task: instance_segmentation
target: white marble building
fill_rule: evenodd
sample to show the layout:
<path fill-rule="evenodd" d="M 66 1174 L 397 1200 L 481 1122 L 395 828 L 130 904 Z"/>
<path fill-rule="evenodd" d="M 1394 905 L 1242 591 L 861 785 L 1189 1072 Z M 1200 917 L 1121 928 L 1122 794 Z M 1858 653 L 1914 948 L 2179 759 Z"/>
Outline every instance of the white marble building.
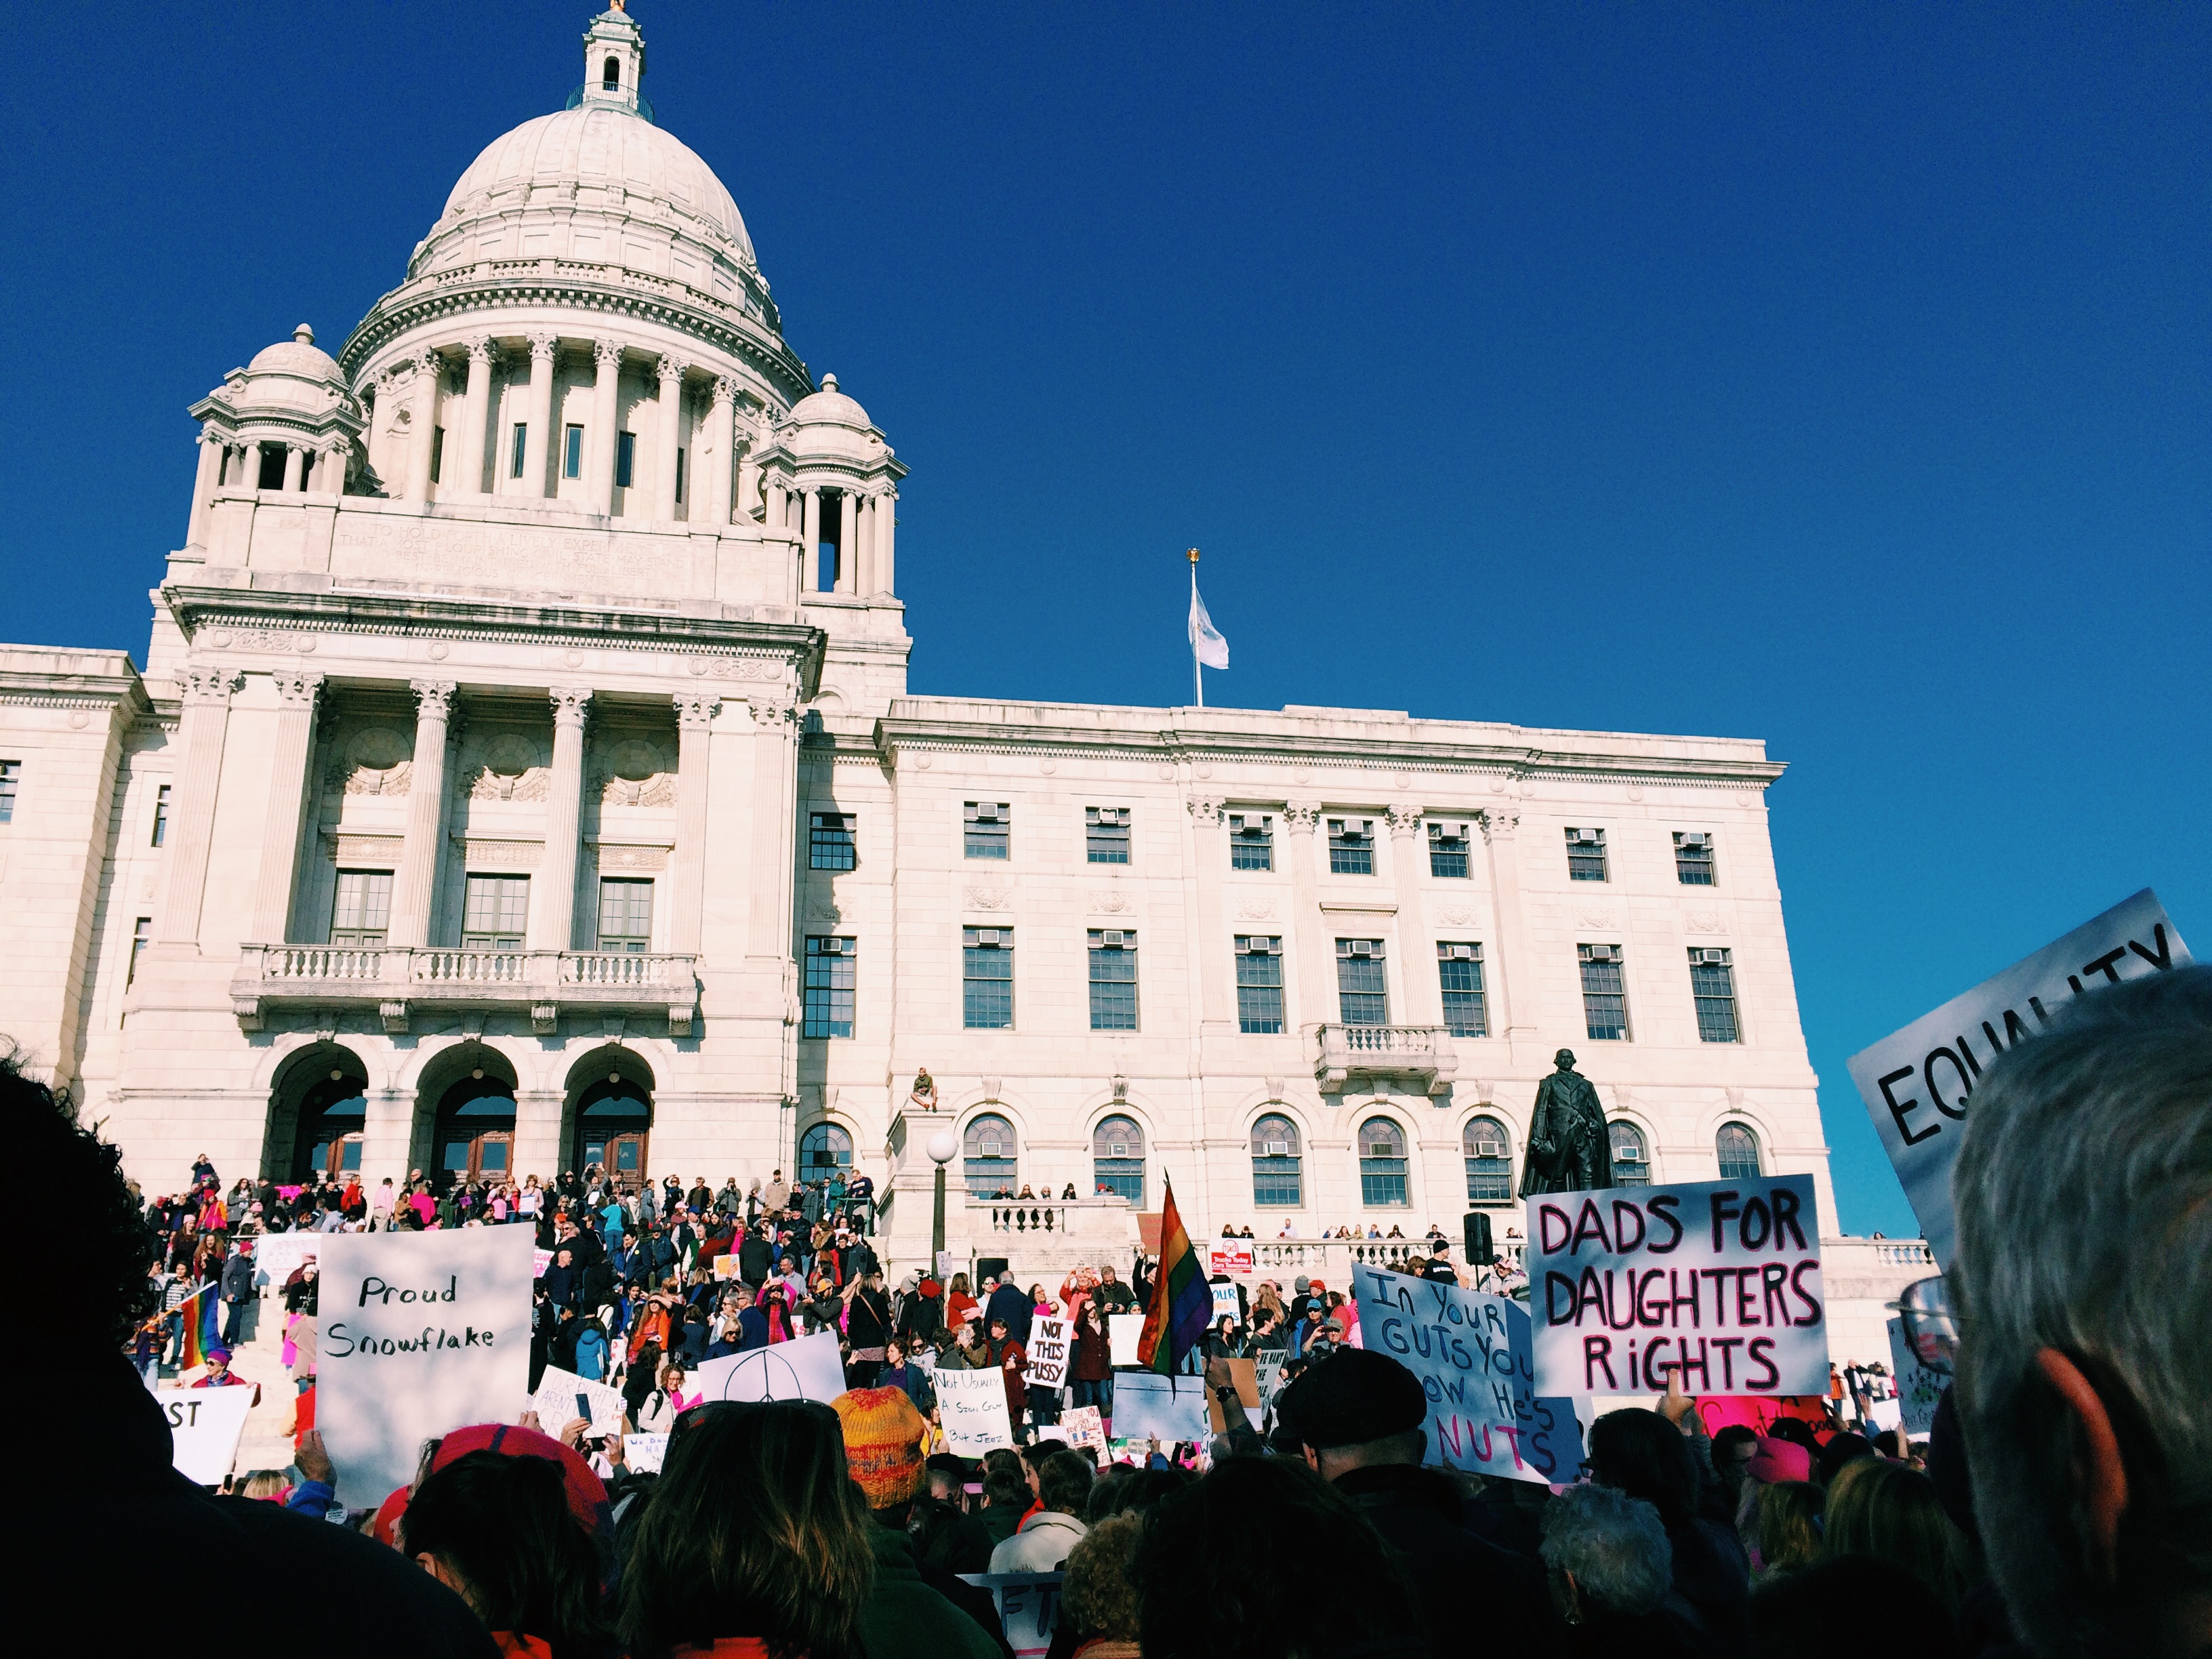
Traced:
<path fill-rule="evenodd" d="M 908 695 L 894 537 L 903 467 L 859 404 L 793 355 L 735 204 L 705 162 L 650 118 L 640 28 L 619 7 L 591 21 L 581 91 L 471 161 L 394 288 L 331 356 L 302 327 L 192 405 L 201 448 L 184 538 L 161 573 L 143 672 L 119 652 L 0 647 L 0 890 L 15 945 L 0 959 L 0 1025 L 119 1136 L 139 1179 L 165 1190 L 205 1151 L 223 1171 L 441 1168 L 547 1173 L 598 1157 L 642 1172 L 747 1178 L 847 1156 L 888 1188 L 894 1255 L 927 1247 L 931 1134 L 956 1133 L 954 1248 L 1044 1261 L 1063 1238 L 1126 1240 L 1170 1175 L 1193 1231 L 1246 1222 L 1263 1241 L 1344 1224 L 1457 1233 L 1472 1201 L 1506 1239 L 1532 1091 L 1563 1044 L 1601 1090 L 1629 1170 L 1658 1181 L 1711 1178 L 1738 1162 L 1817 1176 L 1825 1232 L 1838 1231 L 1763 805 L 1780 768 L 1752 740 L 1552 731 L 1357 709 L 1239 710 L 1052 705 Z M 960 1199 L 961 1185 L 1128 1194 L 1021 1210 Z M 925 1064 L 941 1091 L 934 1115 L 908 1098 Z"/>

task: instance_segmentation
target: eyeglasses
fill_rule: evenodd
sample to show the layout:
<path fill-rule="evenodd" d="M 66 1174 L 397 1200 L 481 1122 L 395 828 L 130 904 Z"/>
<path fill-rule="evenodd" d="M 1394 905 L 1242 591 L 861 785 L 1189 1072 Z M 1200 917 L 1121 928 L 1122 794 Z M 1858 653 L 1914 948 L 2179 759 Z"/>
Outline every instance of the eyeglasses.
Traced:
<path fill-rule="evenodd" d="M 1954 1374 L 1960 1337 L 1960 1321 L 1951 1304 L 1944 1276 L 1937 1275 L 1907 1285 L 1897 1301 L 1887 1305 L 1899 1313 L 1907 1346 L 1924 1369 L 1947 1376 Z"/>

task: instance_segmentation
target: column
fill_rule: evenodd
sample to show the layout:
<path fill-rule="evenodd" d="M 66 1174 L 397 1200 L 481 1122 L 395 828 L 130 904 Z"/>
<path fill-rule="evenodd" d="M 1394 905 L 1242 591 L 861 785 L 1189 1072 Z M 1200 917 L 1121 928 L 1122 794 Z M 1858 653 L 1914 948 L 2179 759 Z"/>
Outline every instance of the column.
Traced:
<path fill-rule="evenodd" d="M 443 853 L 447 736 L 456 684 L 450 681 L 415 680 L 409 683 L 417 702 L 417 720 L 403 848 L 394 891 L 388 937 L 393 946 L 420 946 L 427 945 L 437 872 Z"/>
<path fill-rule="evenodd" d="M 350 455 L 350 443 L 342 441 L 332 445 L 321 453 L 316 477 L 316 489 L 321 493 L 341 496 L 344 494 Z"/>
<path fill-rule="evenodd" d="M 1485 810 L 1478 815 L 1487 848 L 1498 935 L 1497 967 L 1486 976 L 1486 992 L 1495 1013 L 1495 1030 L 1516 1042 L 1534 1041 L 1539 1036 L 1533 969 L 1522 908 L 1516 837 L 1520 813 L 1517 808 Z"/>
<path fill-rule="evenodd" d="M 676 837 L 671 886 L 670 949 L 679 953 L 697 953 L 702 944 L 703 895 L 708 825 L 708 781 L 711 726 L 720 702 L 712 693 L 695 691 L 678 694 L 676 703 L 679 737 Z"/>
<path fill-rule="evenodd" d="M 237 487 L 250 490 L 258 490 L 261 463 L 261 444 L 258 441 L 247 441 L 241 447 L 241 462 Z"/>
<path fill-rule="evenodd" d="M 210 426 L 204 428 L 197 441 L 198 453 L 185 544 L 187 549 L 205 549 L 208 519 L 215 491 L 219 484 L 225 451 L 222 440 Z"/>
<path fill-rule="evenodd" d="M 681 438 L 681 415 L 684 377 L 689 366 L 682 360 L 663 353 L 657 366 L 658 393 L 654 491 L 653 519 L 656 523 L 674 523 L 678 515 L 677 464 Z M 696 501 L 699 491 L 696 469 L 692 492 Z"/>
<path fill-rule="evenodd" d="M 243 674 L 231 669 L 189 665 L 179 677 L 182 710 L 178 776 L 179 793 L 169 829 L 167 883 L 160 908 L 156 938 L 161 945 L 196 945 L 213 835 L 213 825 L 231 696 L 243 683 Z"/>
<path fill-rule="evenodd" d="M 592 695 L 590 690 L 555 688 L 550 692 L 554 725 L 554 747 L 546 810 L 544 850 L 533 885 L 534 926 L 530 943 L 534 950 L 569 951 L 574 947 L 574 917 L 583 774 L 585 726 Z"/>
<path fill-rule="evenodd" d="M 405 481 L 402 500 L 418 503 L 428 501 L 434 434 L 437 421 L 439 382 L 442 375 L 442 362 L 436 351 L 426 349 L 419 359 L 410 395 L 410 415 Z"/>
<path fill-rule="evenodd" d="M 809 592 L 820 591 L 821 490 L 817 487 L 808 487 L 804 490 L 801 532 L 802 556 L 802 590 Z"/>
<path fill-rule="evenodd" d="M 847 498 L 853 509 L 852 552 L 853 592 L 864 599 L 875 591 L 873 578 L 875 562 L 872 546 L 876 526 L 875 498 L 848 492 Z"/>
<path fill-rule="evenodd" d="M 1400 977 L 1403 1024 L 1433 1026 L 1443 1024 L 1441 990 L 1435 948 L 1421 901 L 1419 861 L 1425 852 L 1421 841 L 1423 817 L 1419 807 L 1401 803 L 1386 805 L 1385 815 L 1390 835 L 1394 882 L 1398 899 L 1397 949 L 1402 963 Z"/>
<path fill-rule="evenodd" d="M 712 441 L 714 457 L 712 466 L 694 489 L 692 519 L 714 527 L 732 523 L 732 498 L 736 438 L 736 382 L 729 376 L 717 376 L 714 383 L 708 430 Z"/>
<path fill-rule="evenodd" d="M 750 520 L 754 503 L 758 495 L 762 471 L 756 456 L 754 445 L 749 441 L 746 453 L 741 460 L 737 456 L 737 439 L 733 417 L 731 452 L 735 476 L 732 515 L 732 522 Z"/>
<path fill-rule="evenodd" d="M 889 594 L 895 592 L 893 544 L 895 534 L 896 492 L 888 489 L 878 500 L 878 530 L 877 542 L 877 592 Z"/>
<path fill-rule="evenodd" d="M 767 535 L 780 538 L 787 534 L 789 517 L 788 498 L 785 483 L 780 477 L 767 476 L 763 480 L 764 504 L 764 532 Z"/>
<path fill-rule="evenodd" d="M 548 456 L 558 453 L 553 431 L 555 380 L 557 340 L 552 333 L 537 333 L 529 337 L 531 377 L 526 420 L 523 475 L 518 494 L 544 499 L 557 495 L 557 485 L 550 476 Z"/>
<path fill-rule="evenodd" d="M 279 706 L 260 854 L 260 878 L 251 940 L 278 945 L 286 942 L 299 859 L 303 810 L 308 797 L 309 759 L 319 697 L 325 678 L 322 673 L 285 669 L 271 676 Z"/>
<path fill-rule="evenodd" d="M 287 493 L 299 493 L 303 489 L 305 461 L 307 452 L 298 445 L 288 446 L 281 489 Z"/>
<path fill-rule="evenodd" d="M 1295 801 L 1286 804 L 1284 815 L 1293 888 L 1293 937 L 1290 948 L 1296 951 L 1298 966 L 1296 1002 L 1291 1012 L 1294 1022 L 1302 1026 L 1338 1022 L 1334 941 L 1318 907 L 1315 834 L 1321 813 L 1316 803 Z"/>
<path fill-rule="evenodd" d="M 751 878 L 748 890 L 748 956 L 789 959 L 791 915 L 786 889 L 793 862 L 789 839 L 793 811 L 791 794 L 796 785 L 796 769 L 791 752 L 797 704 L 788 686 L 750 696 L 749 702 L 756 729 Z"/>
<path fill-rule="evenodd" d="M 611 514 L 614 469 L 617 448 L 616 432 L 619 416 L 617 395 L 622 347 L 613 341 L 599 341 L 593 346 L 595 374 L 591 428 L 586 436 L 588 456 L 586 509 L 600 515 Z"/>
<path fill-rule="evenodd" d="M 459 492 L 470 496 L 484 493 L 488 425 L 492 401 L 490 386 L 494 360 L 493 342 L 488 337 L 479 337 L 468 342 L 466 391 L 452 471 L 447 475 Z"/>
<path fill-rule="evenodd" d="M 1218 797 L 1198 796 L 1188 802 L 1194 826 L 1193 849 L 1197 921 L 1196 948 L 1193 953 L 1200 981 L 1199 1005 L 1204 1027 L 1225 1031 L 1233 1029 L 1234 1010 L 1230 984 L 1234 970 L 1222 914 L 1221 880 L 1227 854 L 1222 833 L 1224 802 Z"/>

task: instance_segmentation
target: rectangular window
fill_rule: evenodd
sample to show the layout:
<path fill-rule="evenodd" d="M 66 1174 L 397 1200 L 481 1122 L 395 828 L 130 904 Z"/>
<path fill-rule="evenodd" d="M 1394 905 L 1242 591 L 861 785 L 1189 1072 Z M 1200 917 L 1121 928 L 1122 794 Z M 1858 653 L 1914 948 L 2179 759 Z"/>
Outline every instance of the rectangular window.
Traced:
<path fill-rule="evenodd" d="M 140 917 L 136 919 L 126 971 L 126 987 L 135 981 L 135 975 L 139 959 L 151 941 L 151 917 Z"/>
<path fill-rule="evenodd" d="M 1285 1028 L 1285 1006 L 1280 936 L 1236 936 L 1234 943 L 1237 1006 L 1240 1030 L 1246 1034 L 1281 1034 Z"/>
<path fill-rule="evenodd" d="M 1602 829 L 1583 829 L 1570 827 L 1565 830 L 1570 880 L 1606 882 L 1607 878 L 1605 833 Z"/>
<path fill-rule="evenodd" d="M 1677 832 L 1673 836 L 1678 881 L 1680 884 L 1711 886 L 1716 884 L 1715 857 L 1711 836 L 1708 834 Z"/>
<path fill-rule="evenodd" d="M 0 823 L 12 823 L 21 773 L 21 763 L 15 761 L 0 761 Z"/>
<path fill-rule="evenodd" d="M 1469 826 L 1465 823 L 1431 823 L 1428 827 L 1430 869 L 1432 878 L 1460 879 L 1470 878 L 1471 872 Z"/>
<path fill-rule="evenodd" d="M 1366 819 L 1328 819 L 1329 866 L 1331 874 L 1370 875 L 1374 874 L 1372 821 Z"/>
<path fill-rule="evenodd" d="M 969 1029 L 1007 1029 L 1013 1024 L 1013 940 L 1012 930 L 970 927 L 963 928 L 963 1025 Z"/>
<path fill-rule="evenodd" d="M 1093 806 L 1085 808 L 1085 845 L 1087 863 L 1127 865 L 1130 862 L 1130 838 L 1131 809 Z"/>
<path fill-rule="evenodd" d="M 1131 930 L 1091 929 L 1087 931 L 1091 1027 L 1093 1030 L 1138 1030 L 1137 935 Z"/>
<path fill-rule="evenodd" d="M 337 871 L 329 942 L 335 945 L 379 945 L 386 942 L 393 877 L 389 871 Z"/>
<path fill-rule="evenodd" d="M 1455 1036 L 1482 1037 L 1487 1035 L 1481 945 L 1476 942 L 1439 942 L 1437 947 L 1443 1016 L 1447 1030 Z"/>
<path fill-rule="evenodd" d="M 686 450 L 679 446 L 676 454 L 675 483 L 675 498 L 678 504 L 683 504 L 685 497 Z"/>
<path fill-rule="evenodd" d="M 172 786 L 168 784 L 157 785 L 154 815 L 149 843 L 152 847 L 160 848 L 165 844 L 172 795 Z"/>
<path fill-rule="evenodd" d="M 811 867 L 817 870 L 848 871 L 856 866 L 855 816 L 834 812 L 817 812 L 810 814 L 810 847 Z"/>
<path fill-rule="evenodd" d="M 641 954 L 650 950 L 653 883 L 650 879 L 604 878 L 600 881 L 598 940 L 599 951 Z"/>
<path fill-rule="evenodd" d="M 851 1038 L 854 1030 L 856 940 L 848 937 L 810 937 L 806 938 L 804 971 L 804 1021 L 802 1035 L 809 1038 Z"/>
<path fill-rule="evenodd" d="M 617 434 L 617 443 L 614 484 L 620 489 L 632 487 L 635 440 L 634 432 L 620 431 Z"/>
<path fill-rule="evenodd" d="M 1004 860 L 1009 857 L 1010 810 L 1007 802 L 963 802 L 963 852 L 965 858 Z"/>
<path fill-rule="evenodd" d="M 429 478 L 431 483 L 435 483 L 441 481 L 443 445 L 445 438 L 445 428 L 440 426 L 434 428 L 431 453 Z"/>
<path fill-rule="evenodd" d="M 470 949 L 508 951 L 523 949 L 527 925 L 529 878 L 513 876 L 470 875 L 466 877 L 462 945 Z"/>
<path fill-rule="evenodd" d="M 1626 1000 L 1625 967 L 1621 948 L 1615 945 L 1581 945 L 1577 947 L 1588 1037 L 1591 1040 L 1629 1040 L 1630 1031 Z"/>
<path fill-rule="evenodd" d="M 1233 870 L 1273 871 L 1272 816 L 1231 814 L 1229 817 L 1231 866 Z"/>
<path fill-rule="evenodd" d="M 1377 939 L 1339 939 L 1336 944 L 1340 1020 L 1346 1025 L 1381 1026 L 1389 1024 L 1384 941 Z"/>
<path fill-rule="evenodd" d="M 524 475 L 527 427 L 526 422 L 516 422 L 512 431 L 510 461 L 510 477 L 520 480 Z"/>
<path fill-rule="evenodd" d="M 562 456 L 562 477 L 568 478 L 580 478 L 583 453 L 584 427 L 572 423 L 565 426 Z"/>
<path fill-rule="evenodd" d="M 1691 947 L 1687 953 L 1699 1039 L 1705 1042 L 1734 1043 L 1741 1041 L 1733 979 L 1732 952 L 1729 948 Z"/>

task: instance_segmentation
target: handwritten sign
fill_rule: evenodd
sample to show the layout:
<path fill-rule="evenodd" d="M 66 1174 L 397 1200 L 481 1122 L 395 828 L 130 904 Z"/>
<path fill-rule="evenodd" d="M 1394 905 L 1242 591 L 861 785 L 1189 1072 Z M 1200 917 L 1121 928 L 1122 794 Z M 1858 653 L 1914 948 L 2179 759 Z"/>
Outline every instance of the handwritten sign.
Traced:
<path fill-rule="evenodd" d="M 1051 1648 L 1055 1630 L 1063 1574 L 1060 1572 L 959 1575 L 965 1582 L 988 1589 L 992 1593 L 1006 1642 L 1018 1659 L 1041 1659 Z"/>
<path fill-rule="evenodd" d="M 1201 1442 L 1208 1436 L 1207 1391 L 1201 1378 L 1181 1376 L 1164 1376 L 1147 1371 L 1129 1371 L 1115 1377 L 1113 1421 L 1115 1439 L 1158 1439 L 1164 1448 L 1174 1441 Z"/>
<path fill-rule="evenodd" d="M 1208 1249 L 1208 1275 L 1224 1273 L 1251 1275 L 1255 1270 L 1253 1243 L 1228 1242 Z"/>
<path fill-rule="evenodd" d="M 156 1389 L 153 1395 L 169 1426 L 173 1445 L 173 1466 L 189 1480 L 199 1486 L 216 1486 L 231 1474 L 243 1430 L 257 1390 L 249 1385 L 197 1389 Z"/>
<path fill-rule="evenodd" d="M 526 1227 L 500 1227 L 325 1236 L 322 1249 L 317 1420 L 343 1487 L 367 1502 L 411 1481 L 422 1442 L 472 1423 L 509 1422 L 528 1394 L 532 1236 Z"/>
<path fill-rule="evenodd" d="M 1664 1390 L 1666 1365 L 1679 1365 L 1685 1393 L 1747 1395 L 1805 1394 L 1826 1389 L 1829 1360 L 1813 1178 L 1796 1176 L 1538 1195 L 1527 1201 L 1536 1393 L 1571 1396 Z"/>
<path fill-rule="evenodd" d="M 256 1270 L 254 1282 L 258 1288 L 282 1287 L 294 1273 L 307 1261 L 317 1259 L 324 1235 L 313 1231 L 263 1235 L 255 1240 L 252 1255 Z"/>
<path fill-rule="evenodd" d="M 542 1279 L 548 1267 L 552 1265 L 556 1254 L 553 1250 L 532 1248 L 532 1255 L 533 1279 Z"/>
<path fill-rule="evenodd" d="M 542 1374 L 539 1388 L 529 1401 L 545 1432 L 557 1437 L 567 1423 L 579 1416 L 588 1419 L 592 1435 L 605 1435 L 622 1431 L 627 1407 L 620 1391 L 551 1364 Z"/>
<path fill-rule="evenodd" d="M 712 1269 L 714 1278 L 717 1280 L 735 1280 L 740 1278 L 740 1259 L 734 1255 L 725 1254 L 714 1256 Z"/>
<path fill-rule="evenodd" d="M 1280 1386 L 1281 1376 L 1286 1357 L 1283 1349 L 1259 1349 L 1252 1355 L 1260 1406 L 1263 1413 L 1271 1409 Z"/>
<path fill-rule="evenodd" d="M 663 1467 L 670 1436 L 665 1433 L 637 1433 L 625 1436 L 622 1443 L 625 1466 L 635 1473 L 659 1473 Z"/>
<path fill-rule="evenodd" d="M 1747 1426 L 1762 1437 L 1769 1435 L 1774 1424 L 1789 1418 L 1805 1423 L 1825 1434 L 1832 1425 L 1825 1408 L 1825 1396 L 1753 1396 L 1706 1395 L 1697 1397 L 1693 1406 L 1709 1437 L 1730 1425 Z"/>
<path fill-rule="evenodd" d="M 1107 1439 L 1100 1410 L 1096 1405 L 1070 1408 L 1062 1413 L 1060 1425 L 1072 1448 L 1092 1448 L 1103 1456 L 1107 1449 Z"/>
<path fill-rule="evenodd" d="M 1145 1316 L 1142 1313 L 1109 1314 L 1107 1320 L 1109 1349 L 1109 1363 L 1112 1367 L 1133 1366 L 1139 1364 L 1138 1351 Z"/>
<path fill-rule="evenodd" d="M 940 1422 L 947 1449 L 961 1456 L 977 1457 L 994 1449 L 1013 1446 L 1014 1440 L 1001 1374 L 994 1370 L 981 1371 L 940 1371 L 934 1379 Z"/>
<path fill-rule="evenodd" d="M 1522 1438 L 1522 1451 L 1528 1462 L 1543 1480 L 1553 1486 L 1574 1484 L 1579 1478 L 1583 1455 L 1583 1437 L 1574 1400 L 1560 1396 L 1538 1396 L 1534 1401 L 1534 1420 Z"/>
<path fill-rule="evenodd" d="M 1891 1319 L 1887 1323 L 1898 1403 L 1903 1428 L 1908 1436 L 1930 1434 L 1936 1409 L 1950 1378 L 1923 1365 L 1906 1340 L 1901 1319 Z"/>
<path fill-rule="evenodd" d="M 692 1375 L 703 1400 L 744 1401 L 809 1400 L 828 1404 L 847 1390 L 839 1342 L 834 1333 L 823 1331 L 760 1348 L 703 1361 Z"/>
<path fill-rule="evenodd" d="M 1065 1318 L 1039 1318 L 1033 1321 L 1030 1338 L 1026 1346 L 1027 1360 L 1026 1380 L 1030 1385 L 1055 1389 L 1062 1386 L 1072 1344 L 1070 1322 Z"/>
<path fill-rule="evenodd" d="M 1212 1318 L 1216 1321 L 1225 1316 L 1234 1322 L 1241 1322 L 1243 1314 L 1237 1285 L 1232 1283 L 1215 1283 L 1209 1286 L 1212 1295 Z"/>
<path fill-rule="evenodd" d="M 1548 1478 L 1528 1458 L 1523 1437 L 1534 1427 L 1535 1406 L 1527 1312 L 1507 1298 L 1465 1290 L 1456 1285 L 1364 1267 L 1354 1268 L 1354 1289 L 1368 1350 L 1385 1353 L 1406 1366 L 1419 1380 L 1429 1401 L 1425 1462 L 1532 1483 Z"/>
<path fill-rule="evenodd" d="M 1972 1090 L 1981 1073 L 1998 1054 L 2033 1036 L 2075 998 L 2111 984 L 2191 963 L 2189 952 L 2153 891 L 2147 889 L 1850 1059 L 1846 1063 L 1938 1264 L 1948 1271 L 1954 1249 L 1955 1227 L 1950 1184 Z"/>

